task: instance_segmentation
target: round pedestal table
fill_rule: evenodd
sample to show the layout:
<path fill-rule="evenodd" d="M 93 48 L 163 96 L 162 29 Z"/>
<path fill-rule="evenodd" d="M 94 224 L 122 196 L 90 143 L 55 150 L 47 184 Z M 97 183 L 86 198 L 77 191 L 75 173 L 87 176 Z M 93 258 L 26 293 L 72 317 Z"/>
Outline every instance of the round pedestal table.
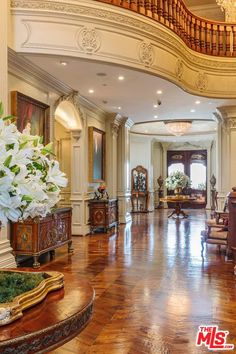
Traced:
<path fill-rule="evenodd" d="M 173 203 L 174 205 L 173 204 L 174 209 L 173 210 L 168 216 L 168 218 L 172 217 L 176 217 L 178 218 L 181 216 L 183 216 L 183 218 L 187 218 L 188 216 L 189 215 L 185 213 L 182 208 L 182 204 L 185 203 L 189 203 L 197 199 L 194 197 L 183 196 L 179 195 L 181 196 L 166 196 L 165 198 L 161 198 L 160 201 L 162 202 L 169 203 Z"/>
<path fill-rule="evenodd" d="M 42 302 L 31 308 L 24 311 L 23 317 L 8 325 L 0 327 L 0 354 L 20 354 L 45 353 L 62 345 L 77 335 L 87 324 L 92 315 L 92 311 L 94 298 L 94 290 L 87 281 L 82 279 L 79 275 L 75 274 L 64 273 L 65 288 L 51 292 L 47 296 Z M 18 268 L 17 270 L 27 270 Z"/>

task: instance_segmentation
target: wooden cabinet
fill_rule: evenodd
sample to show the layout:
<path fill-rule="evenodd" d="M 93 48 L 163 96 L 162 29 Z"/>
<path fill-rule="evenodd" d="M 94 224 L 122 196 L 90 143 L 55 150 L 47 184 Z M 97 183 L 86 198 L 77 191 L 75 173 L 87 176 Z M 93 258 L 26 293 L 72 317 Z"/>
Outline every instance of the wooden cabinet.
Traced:
<path fill-rule="evenodd" d="M 15 256 L 20 255 L 24 255 L 33 256 L 34 259 L 33 268 L 39 268 L 40 264 L 38 261 L 39 256 L 44 253 L 50 251 L 51 256 L 53 256 L 56 248 L 68 244 L 68 252 L 72 252 L 71 227 L 71 208 L 63 208 L 61 209 L 56 209 L 54 213 L 48 215 L 44 218 L 36 220 L 27 220 L 23 222 L 13 223 L 11 225 L 11 244 Z"/>
<path fill-rule="evenodd" d="M 97 229 L 101 229 L 106 232 L 111 228 L 118 225 L 118 201 L 117 199 L 113 199 L 105 200 L 102 199 L 98 200 L 90 200 L 89 203 L 89 210 L 90 228 L 90 232 L 92 233 Z"/>

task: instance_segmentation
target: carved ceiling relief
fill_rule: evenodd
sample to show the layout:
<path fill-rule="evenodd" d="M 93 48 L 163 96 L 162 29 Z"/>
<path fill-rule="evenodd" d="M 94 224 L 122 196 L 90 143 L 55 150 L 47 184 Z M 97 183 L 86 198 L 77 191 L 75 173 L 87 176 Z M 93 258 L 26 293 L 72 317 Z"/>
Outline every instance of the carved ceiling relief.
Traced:
<path fill-rule="evenodd" d="M 99 50 L 101 43 L 100 35 L 99 34 L 95 29 L 91 28 L 84 27 L 79 33 L 78 38 L 78 44 L 81 49 L 86 53 L 91 54 L 96 52 Z"/>
<path fill-rule="evenodd" d="M 151 43 L 142 42 L 139 47 L 139 58 L 142 63 L 146 66 L 148 67 L 152 66 L 152 65 L 154 61 L 155 55 L 153 47 L 151 44 Z"/>
<path fill-rule="evenodd" d="M 177 77 L 179 81 L 181 81 L 183 76 L 184 70 L 184 65 L 182 60 L 180 59 L 178 59 L 176 65 L 175 72 Z"/>
<path fill-rule="evenodd" d="M 195 83 L 195 87 L 200 91 L 201 91 L 201 92 L 206 90 L 208 85 L 208 78 L 206 73 L 198 73 Z"/>

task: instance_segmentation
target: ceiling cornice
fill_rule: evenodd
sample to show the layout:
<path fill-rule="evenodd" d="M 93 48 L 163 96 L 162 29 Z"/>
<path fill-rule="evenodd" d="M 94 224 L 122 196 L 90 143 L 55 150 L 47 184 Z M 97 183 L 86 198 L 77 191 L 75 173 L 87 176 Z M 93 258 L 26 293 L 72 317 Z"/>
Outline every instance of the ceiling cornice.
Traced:
<path fill-rule="evenodd" d="M 70 94 L 73 90 L 71 87 L 58 80 L 54 77 L 28 60 L 21 55 L 17 54 L 12 48 L 8 48 L 8 69 L 9 73 L 19 77 L 25 81 L 40 89 L 45 88 L 46 90 L 50 89 L 51 90 L 59 95 L 65 95 Z"/>

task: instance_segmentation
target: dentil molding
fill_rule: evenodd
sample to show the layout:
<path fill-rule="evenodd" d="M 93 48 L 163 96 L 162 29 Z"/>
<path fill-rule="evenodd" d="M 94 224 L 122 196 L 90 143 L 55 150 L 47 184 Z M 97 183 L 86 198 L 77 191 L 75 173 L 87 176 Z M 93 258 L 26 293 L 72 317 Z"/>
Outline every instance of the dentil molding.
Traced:
<path fill-rule="evenodd" d="M 78 1 L 72 0 L 65 1 L 61 0 L 11 0 L 11 5 L 13 29 L 13 45 L 16 51 L 24 53 L 33 53 L 62 55 L 113 63 L 144 71 L 162 77 L 175 83 L 187 91 L 194 94 L 212 97 L 221 97 L 236 98 L 235 85 L 236 58 L 225 58 L 205 55 L 195 52 L 186 46 L 184 42 L 174 33 L 163 25 L 149 18 L 121 8 L 107 4 L 97 2 L 93 0 L 82 0 Z"/>

